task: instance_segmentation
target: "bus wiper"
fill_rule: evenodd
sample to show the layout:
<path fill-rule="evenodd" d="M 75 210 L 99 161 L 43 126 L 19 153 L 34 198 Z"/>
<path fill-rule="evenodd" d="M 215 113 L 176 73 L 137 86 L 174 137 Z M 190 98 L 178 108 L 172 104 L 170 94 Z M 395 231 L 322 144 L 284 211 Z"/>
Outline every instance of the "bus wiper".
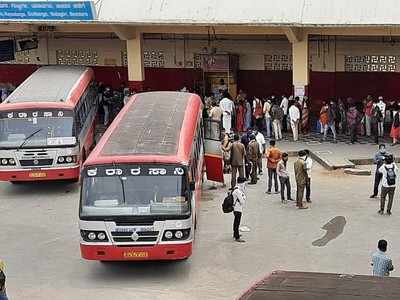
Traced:
<path fill-rule="evenodd" d="M 126 204 L 126 200 L 125 191 L 124 183 L 122 178 L 121 175 L 118 175 L 118 177 L 120 181 L 122 189 L 123 198 L 122 201 L 123 199 L 123 204 Z M 116 166 L 115 162 L 113 160 L 113 166 L 115 170 L 117 169 Z"/>
<path fill-rule="evenodd" d="M 28 140 L 38 133 L 43 130 L 43 128 L 39 128 L 39 129 L 35 131 L 26 137 L 24 140 L 17 149 L 17 151 L 21 149 L 27 142 Z"/>

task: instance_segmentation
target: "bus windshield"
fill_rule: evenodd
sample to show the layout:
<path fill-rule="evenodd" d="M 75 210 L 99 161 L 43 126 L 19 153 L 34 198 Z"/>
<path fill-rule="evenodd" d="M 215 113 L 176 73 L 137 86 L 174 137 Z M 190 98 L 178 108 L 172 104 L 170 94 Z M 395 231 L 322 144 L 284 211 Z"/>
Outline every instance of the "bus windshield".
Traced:
<path fill-rule="evenodd" d="M 41 147 L 67 145 L 73 145 L 77 142 L 73 135 L 73 120 L 72 111 L 50 111 L 26 111 L 0 112 L 0 148 L 19 148 L 22 144 L 24 148 L 29 147 Z"/>
<path fill-rule="evenodd" d="M 84 171 L 84 175 L 81 196 L 81 217 L 108 216 L 132 216 L 169 215 L 173 216 L 190 215 L 190 205 L 188 200 L 187 181 L 184 168 L 176 166 L 167 166 L 132 165 L 128 166 L 108 166 L 89 168 Z"/>

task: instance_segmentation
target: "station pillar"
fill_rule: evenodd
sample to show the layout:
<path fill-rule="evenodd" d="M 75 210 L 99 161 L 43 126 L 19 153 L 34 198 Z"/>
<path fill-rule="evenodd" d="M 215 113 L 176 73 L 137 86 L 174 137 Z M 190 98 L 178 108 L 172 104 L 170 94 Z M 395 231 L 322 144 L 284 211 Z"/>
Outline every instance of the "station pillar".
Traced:
<path fill-rule="evenodd" d="M 144 69 L 143 52 L 142 48 L 143 44 L 143 33 L 136 33 L 135 37 L 126 40 L 127 50 L 128 77 L 128 82 L 129 88 L 136 90 L 138 92 L 143 91 L 145 87 L 144 85 L 145 79 Z"/>
<path fill-rule="evenodd" d="M 292 70 L 293 70 L 292 74 L 293 86 L 294 95 L 302 97 L 303 96 L 308 96 L 309 74 L 309 53 L 308 36 L 306 35 L 300 40 L 292 41 L 292 51 L 293 65 Z"/>

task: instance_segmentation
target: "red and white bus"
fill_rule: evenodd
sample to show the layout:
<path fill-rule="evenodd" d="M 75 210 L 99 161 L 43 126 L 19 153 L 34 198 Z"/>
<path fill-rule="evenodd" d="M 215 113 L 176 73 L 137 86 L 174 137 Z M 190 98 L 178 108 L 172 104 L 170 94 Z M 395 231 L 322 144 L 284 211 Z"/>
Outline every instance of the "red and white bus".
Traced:
<path fill-rule="evenodd" d="M 105 261 L 114 260 L 166 260 L 185 259 L 191 255 L 202 183 L 202 172 L 204 156 L 203 144 L 202 105 L 200 98 L 195 94 L 175 92 L 151 92 L 134 95 L 110 126 L 84 164 L 81 176 L 80 227 L 81 238 L 80 242 L 81 254 L 84 259 Z"/>
<path fill-rule="evenodd" d="M 94 141 L 94 131 L 97 112 L 97 89 L 94 83 L 94 74 L 92 69 L 84 67 L 46 66 L 40 68 L 29 77 L 17 88 L 10 95 L 0 106 L 0 180 L 13 182 L 66 179 L 79 180 L 80 163 L 84 161 Z"/>

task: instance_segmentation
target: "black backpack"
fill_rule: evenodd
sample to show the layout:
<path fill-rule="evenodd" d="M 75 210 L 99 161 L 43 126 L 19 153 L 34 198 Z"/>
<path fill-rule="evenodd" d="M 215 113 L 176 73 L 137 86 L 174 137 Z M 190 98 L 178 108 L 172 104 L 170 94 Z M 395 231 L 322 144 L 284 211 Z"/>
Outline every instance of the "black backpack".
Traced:
<path fill-rule="evenodd" d="M 222 209 L 224 213 L 229 213 L 233 212 L 234 208 L 234 202 L 233 191 L 229 191 L 231 192 L 228 192 L 226 197 L 225 197 L 223 202 L 222 205 Z M 235 187 L 234 190 L 236 189 Z"/>
<path fill-rule="evenodd" d="M 387 175 L 386 173 L 386 178 L 388 185 L 395 185 L 396 183 L 396 174 L 394 170 L 394 167 L 390 168 L 388 168 L 385 166 L 386 171 Z"/>

